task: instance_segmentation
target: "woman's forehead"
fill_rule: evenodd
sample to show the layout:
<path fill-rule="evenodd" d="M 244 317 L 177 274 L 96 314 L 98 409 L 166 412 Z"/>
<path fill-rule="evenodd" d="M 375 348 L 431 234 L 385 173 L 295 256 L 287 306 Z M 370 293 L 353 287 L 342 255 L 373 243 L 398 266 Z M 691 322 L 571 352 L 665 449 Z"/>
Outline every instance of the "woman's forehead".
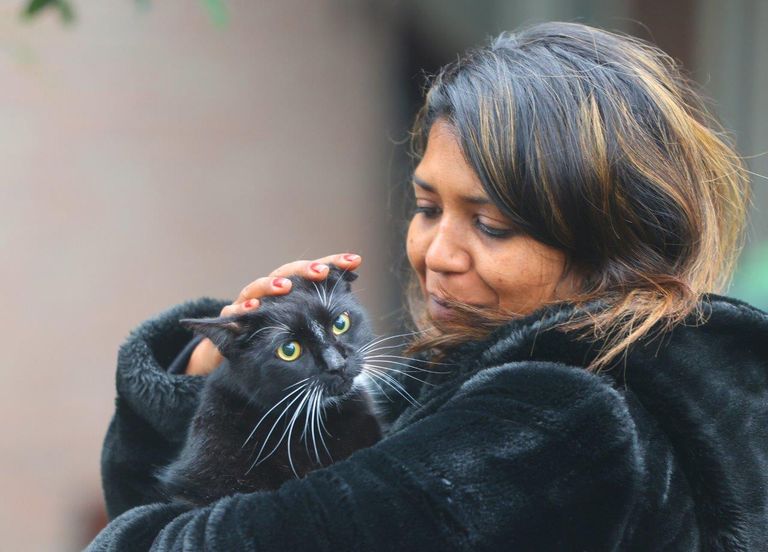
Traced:
<path fill-rule="evenodd" d="M 414 172 L 413 185 L 428 192 L 441 194 L 449 192 L 463 197 L 472 203 L 488 203 L 488 198 L 482 187 L 479 177 L 465 159 L 463 152 L 452 128 L 448 123 L 439 120 L 434 123 L 430 131 L 426 149 L 422 158 Z"/>
<path fill-rule="evenodd" d="M 462 202 L 473 205 L 493 205 L 490 199 L 479 186 L 472 186 L 472 190 L 466 190 L 460 185 L 450 182 L 443 182 L 443 184 L 436 186 L 422 179 L 418 175 L 413 175 L 413 184 L 415 188 L 420 189 L 430 194 L 455 196 Z"/>

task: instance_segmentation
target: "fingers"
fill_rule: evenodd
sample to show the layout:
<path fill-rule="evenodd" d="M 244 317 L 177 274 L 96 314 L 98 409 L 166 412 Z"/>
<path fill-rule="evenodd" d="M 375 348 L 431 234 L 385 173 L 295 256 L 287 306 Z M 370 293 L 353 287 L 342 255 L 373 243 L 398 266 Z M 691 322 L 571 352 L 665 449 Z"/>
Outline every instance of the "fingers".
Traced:
<path fill-rule="evenodd" d="M 292 285 L 291 281 L 284 277 L 278 276 L 279 277 L 269 276 L 259 278 L 245 286 L 236 299 L 235 303 L 242 303 L 250 299 L 258 300 L 262 297 L 269 295 L 279 295 L 287 293 L 290 289 Z"/>
<path fill-rule="evenodd" d="M 310 261 L 302 260 L 289 263 L 283 265 L 271 273 L 270 276 L 277 277 L 285 277 L 297 275 L 317 281 L 325 279 L 328 275 L 329 265 L 332 264 L 342 269 L 354 270 L 360 265 L 362 260 L 360 256 L 355 254 L 335 254 Z"/>
<path fill-rule="evenodd" d="M 240 314 L 257 308 L 261 297 L 286 294 L 290 291 L 292 284 L 288 277 L 296 275 L 317 281 L 325 279 L 329 271 L 329 265 L 333 264 L 341 269 L 354 270 L 361 264 L 362 260 L 359 255 L 346 253 L 332 255 L 313 260 L 304 260 L 296 261 L 283 265 L 274 271 L 269 276 L 259 278 L 250 283 L 242 289 L 234 303 L 223 308 L 220 316 L 230 316 Z"/>
<path fill-rule="evenodd" d="M 248 311 L 256 308 L 260 303 L 258 299 L 250 299 L 243 302 L 236 302 L 232 304 L 226 306 L 221 310 L 220 315 L 222 317 L 232 316 L 241 314 Z"/>

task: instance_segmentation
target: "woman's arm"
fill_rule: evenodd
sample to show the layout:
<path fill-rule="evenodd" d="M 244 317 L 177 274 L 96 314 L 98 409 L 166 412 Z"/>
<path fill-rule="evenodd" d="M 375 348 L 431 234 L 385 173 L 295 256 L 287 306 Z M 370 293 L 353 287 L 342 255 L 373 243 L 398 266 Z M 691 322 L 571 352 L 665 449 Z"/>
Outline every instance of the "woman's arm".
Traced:
<path fill-rule="evenodd" d="M 112 522 L 90 546 L 90 551 L 132 549 L 189 550 L 399 550 L 560 549 L 612 549 L 617 546 L 630 517 L 642 472 L 642 454 L 624 398 L 597 377 L 581 370 L 547 363 L 520 363 L 485 370 L 455 388 L 454 396 L 437 408 L 425 404 L 426 415 L 369 448 L 360 450 L 345 460 L 284 484 L 276 491 L 234 495 L 204 507 L 187 511 L 179 505 L 157 504 L 130 510 Z"/>
<path fill-rule="evenodd" d="M 183 444 L 187 427 L 196 407 L 204 378 L 169 373 L 168 369 L 193 338 L 191 332 L 178 324 L 178 319 L 216 316 L 227 301 L 208 298 L 202 298 L 172 307 L 145 321 L 132 331 L 119 350 L 116 377 L 117 393 L 115 411 L 105 438 L 101 460 L 102 483 L 108 512 L 110 519 L 133 507 L 158 501 L 160 497 L 156 492 L 155 470 L 171 461 Z"/>

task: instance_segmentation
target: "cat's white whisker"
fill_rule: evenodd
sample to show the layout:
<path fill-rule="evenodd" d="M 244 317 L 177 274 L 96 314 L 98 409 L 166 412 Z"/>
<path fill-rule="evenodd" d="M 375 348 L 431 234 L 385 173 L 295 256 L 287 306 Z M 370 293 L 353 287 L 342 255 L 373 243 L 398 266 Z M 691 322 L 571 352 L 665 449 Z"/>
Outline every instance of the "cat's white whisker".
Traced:
<path fill-rule="evenodd" d="M 248 336 L 247 340 L 250 340 L 255 336 L 263 331 L 271 329 L 274 330 L 280 330 L 281 334 L 283 332 L 289 332 L 289 328 L 285 327 L 286 328 L 275 326 L 267 326 L 260 328 L 252 333 Z"/>
<path fill-rule="evenodd" d="M 407 377 L 409 377 L 418 381 L 425 385 L 434 386 L 434 384 L 427 382 L 416 377 L 406 371 L 395 368 L 383 366 L 378 365 L 374 363 L 367 363 L 366 366 L 372 366 L 381 370 L 402 374 Z"/>
<path fill-rule="evenodd" d="M 364 345 L 364 347 L 368 347 L 376 343 L 380 343 L 392 339 L 396 339 L 400 337 L 407 337 L 424 333 L 429 332 L 435 328 L 430 327 L 425 329 L 393 335 L 384 335 L 376 337 L 369 342 Z"/>
<path fill-rule="evenodd" d="M 323 298 L 317 285 L 313 280 L 312 282 L 311 282 L 317 293 L 319 299 L 322 304 L 325 304 L 323 300 Z"/>
<path fill-rule="evenodd" d="M 292 461 L 291 448 L 291 441 L 292 431 L 296 420 L 300 414 L 301 410 L 306 402 L 307 407 L 309 403 L 307 401 L 310 395 L 310 391 L 307 391 L 304 398 L 297 408 L 290 422 L 288 430 L 287 442 L 287 448 L 289 463 L 292 470 L 297 479 L 301 478 L 295 469 Z"/>
<path fill-rule="evenodd" d="M 428 331 L 433 328 L 428 328 L 428 329 L 389 336 L 387 336 L 375 339 L 363 346 L 360 350 L 361 352 L 366 351 L 376 345 L 392 339 L 420 334 Z"/>
<path fill-rule="evenodd" d="M 291 431 L 296 418 L 299 414 L 309 395 L 309 391 L 305 389 L 303 397 L 298 397 L 302 400 L 296 408 L 289 424 L 283 432 L 278 441 L 278 442 L 269 454 L 259 461 L 254 463 L 249 470 L 256 467 L 270 457 L 279 447 L 286 435 L 290 431 Z M 289 433 L 288 444 L 288 456 L 293 471 L 293 466 L 291 457 L 290 442 L 290 435 Z M 295 471 L 294 469 L 294 474 L 299 477 Z M 296 401 L 292 401 L 291 406 L 292 404 Z"/>
<path fill-rule="evenodd" d="M 366 369 L 365 364 L 362 365 L 363 371 L 368 377 L 370 382 L 374 384 L 379 390 L 387 399 L 390 403 L 392 400 L 381 387 L 376 380 L 371 377 L 371 375 Z"/>
<path fill-rule="evenodd" d="M 265 413 L 253 429 L 241 447 L 242 449 L 248 443 L 255 433 L 257 429 L 264 419 L 268 417 L 269 413 L 282 403 L 293 395 L 301 391 L 302 389 L 301 387 L 290 392 Z M 305 387 L 310 384 L 306 384 Z"/>
<path fill-rule="evenodd" d="M 380 407 L 385 404 L 383 400 L 380 400 L 375 389 L 371 388 L 375 385 L 378 388 L 378 384 L 372 379 L 366 370 L 362 368 L 359 381 L 359 387 L 363 388 L 370 399 L 376 407 L 377 416 L 381 411 Z M 379 387 L 379 391 L 383 394 L 383 390 Z"/>
<path fill-rule="evenodd" d="M 375 347 L 371 349 L 370 348 L 366 350 L 366 353 L 373 352 L 390 349 L 399 348 L 405 347 L 407 344 L 407 342 L 403 342 L 401 343 L 397 343 L 393 345 L 386 345 L 378 347 Z"/>
<path fill-rule="evenodd" d="M 337 286 L 343 279 L 344 274 L 349 270 L 349 267 L 348 267 L 344 269 L 332 288 L 329 296 L 328 305 L 329 310 L 332 308 L 333 304 L 333 296 Z"/>
<path fill-rule="evenodd" d="M 323 430 L 332 438 L 332 435 L 325 426 L 325 421 L 324 417 L 326 413 L 326 400 L 332 397 L 324 397 L 325 400 L 321 400 L 319 409 L 320 415 L 318 419 Z M 330 454 L 326 448 L 326 452 Z M 321 435 L 322 438 L 322 432 Z"/>
<path fill-rule="evenodd" d="M 441 366 L 455 366 L 455 363 L 445 363 L 434 361 L 425 360 L 417 358 L 404 356 L 400 355 L 395 355 L 387 353 L 373 355 L 372 353 L 376 352 L 375 349 L 367 352 L 365 356 L 368 358 L 375 356 L 387 358 L 395 358 L 417 363 L 430 364 Z"/>
<path fill-rule="evenodd" d="M 332 436 L 325 426 L 323 418 L 325 411 L 322 405 L 322 400 L 318 409 L 319 413 L 318 420 L 321 429 L 318 433 L 320 437 L 321 443 L 325 449 L 326 453 L 333 463 L 333 458 L 325 442 L 322 432 L 325 431 L 328 435 L 332 437 Z"/>
<path fill-rule="evenodd" d="M 301 399 L 302 395 L 298 395 L 287 405 L 276 419 L 266 437 L 256 458 L 249 468 L 246 472 L 247 475 L 254 467 L 260 463 L 259 459 L 273 431 L 282 417 L 297 400 Z M 284 436 L 283 434 L 274 449 L 262 461 L 269 457 L 278 447 Z M 306 386 L 305 386 L 299 390 L 306 390 Z"/>
<path fill-rule="evenodd" d="M 307 410 L 307 416 L 305 420 L 305 424 L 301 439 L 304 441 L 306 453 L 309 458 L 311 458 L 311 453 L 308 447 L 309 441 L 309 437 L 307 436 L 307 432 L 314 437 L 312 434 L 315 411 L 315 405 L 319 387 L 316 386 L 312 394 Z"/>
<path fill-rule="evenodd" d="M 310 415 L 313 414 L 313 408 L 317 394 L 319 389 L 319 385 L 315 384 L 312 389 L 311 393 L 311 397 L 307 407 L 304 426 L 300 439 L 300 441 L 304 441 L 306 451 L 308 456 L 310 456 L 310 452 L 308 448 L 308 440 L 306 436 L 310 423 Z"/>
<path fill-rule="evenodd" d="M 313 443 L 313 447 L 315 452 L 315 456 L 317 464 L 321 464 L 321 459 L 320 459 L 315 436 L 315 427 L 317 418 L 319 414 L 320 402 L 322 398 L 322 394 L 323 392 L 321 388 L 318 388 L 318 392 L 315 397 L 313 404 L 313 411 L 311 433 Z"/>
<path fill-rule="evenodd" d="M 309 379 L 309 377 L 305 378 L 304 379 L 294 383 L 282 389 L 284 390 L 289 389 L 289 388 L 299 384 Z"/>
<path fill-rule="evenodd" d="M 390 337 L 394 339 L 396 337 L 402 337 L 400 336 L 391 336 L 387 337 L 378 337 L 373 339 L 358 349 L 362 352 L 366 352 L 372 349 L 379 349 L 376 346 L 387 341 Z M 405 342 L 392 345 L 382 346 L 379 348 L 393 348 L 405 346 L 406 342 Z"/>
<path fill-rule="evenodd" d="M 386 379 L 391 385 L 395 390 L 400 390 L 407 393 L 406 389 L 404 388 L 402 383 L 395 378 L 390 375 L 385 371 L 393 371 L 397 373 L 402 373 L 405 375 L 410 375 L 398 370 L 390 369 L 372 364 L 365 364 L 369 369 L 373 369 L 373 371 Z"/>
<path fill-rule="evenodd" d="M 322 283 L 320 287 L 313 281 L 312 283 L 316 290 L 319 298 L 322 304 L 326 307 L 328 306 L 326 293 L 325 288 Z"/>
<path fill-rule="evenodd" d="M 313 398 L 316 389 L 316 385 L 313 385 L 310 389 L 310 403 L 311 405 L 312 396 Z M 303 430 L 301 435 L 299 439 L 300 441 L 304 439 L 306 432 L 307 427 L 307 423 L 305 422 L 304 430 Z M 306 414 L 307 418 L 309 414 L 309 410 L 307 410 Z"/>
<path fill-rule="evenodd" d="M 414 406 L 419 407 L 421 406 L 402 386 L 399 382 L 384 372 L 379 370 L 378 368 L 367 364 L 365 369 L 370 370 L 371 375 L 375 374 L 385 382 L 389 384 L 393 389 L 399 393 Z"/>
<path fill-rule="evenodd" d="M 371 361 L 397 365 L 401 366 L 418 371 L 439 374 L 447 374 L 451 372 L 447 371 L 440 371 L 430 370 L 398 361 L 390 360 L 385 357 L 380 355 L 379 356 L 373 355 L 375 356 L 365 356 L 365 362 Z"/>
<path fill-rule="evenodd" d="M 366 367 L 365 370 L 367 374 L 371 379 L 372 382 L 376 383 L 377 386 L 376 380 L 380 380 L 381 382 L 386 384 L 392 387 L 390 383 L 389 383 L 379 376 L 379 372 L 374 369 L 370 367 Z M 380 386 L 379 389 L 382 389 L 382 392 L 389 401 L 392 402 L 392 399 L 386 394 Z"/>

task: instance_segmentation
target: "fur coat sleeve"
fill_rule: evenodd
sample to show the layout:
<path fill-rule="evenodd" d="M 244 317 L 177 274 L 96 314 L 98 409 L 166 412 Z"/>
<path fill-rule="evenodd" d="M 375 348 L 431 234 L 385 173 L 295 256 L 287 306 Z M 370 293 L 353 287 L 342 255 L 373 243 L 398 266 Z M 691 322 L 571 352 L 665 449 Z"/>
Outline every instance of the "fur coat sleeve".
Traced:
<path fill-rule="evenodd" d="M 218 313 L 229 302 L 207 298 L 203 298 L 176 306 L 146 321 L 134 330 L 119 349 L 117 363 L 115 413 L 109 425 L 102 450 L 101 465 L 102 482 L 108 514 L 110 519 L 130 508 L 160 500 L 160 496 L 155 492 L 154 471 L 159 467 L 168 464 L 177 453 L 185 438 L 187 427 L 194 413 L 203 384 L 203 378 L 169 374 L 166 369 L 191 338 L 191 333 L 178 324 L 179 319 L 185 317 L 203 317 Z"/>
<path fill-rule="evenodd" d="M 506 549 L 516 544 L 537 548 L 609 549 L 623 531 L 637 496 L 639 450 L 632 419 L 620 395 L 596 377 L 578 369 L 547 362 L 529 362 L 504 365 L 440 385 L 441 390 L 399 424 L 379 443 L 327 468 L 313 472 L 301 480 L 289 481 L 276 491 L 231 496 L 198 510 L 156 502 L 151 475 L 153 468 L 168 462 L 180 443 L 194 407 L 202 378 L 168 375 L 162 369 L 189 338 L 172 321 L 218 311 L 220 303 L 204 300 L 180 306 L 142 325 L 119 351 L 117 410 L 106 439 L 103 458 L 103 479 L 110 515 L 117 516 L 90 546 L 90 550 L 341 550 L 457 550 Z M 596 506 L 584 508 L 585 494 Z"/>

